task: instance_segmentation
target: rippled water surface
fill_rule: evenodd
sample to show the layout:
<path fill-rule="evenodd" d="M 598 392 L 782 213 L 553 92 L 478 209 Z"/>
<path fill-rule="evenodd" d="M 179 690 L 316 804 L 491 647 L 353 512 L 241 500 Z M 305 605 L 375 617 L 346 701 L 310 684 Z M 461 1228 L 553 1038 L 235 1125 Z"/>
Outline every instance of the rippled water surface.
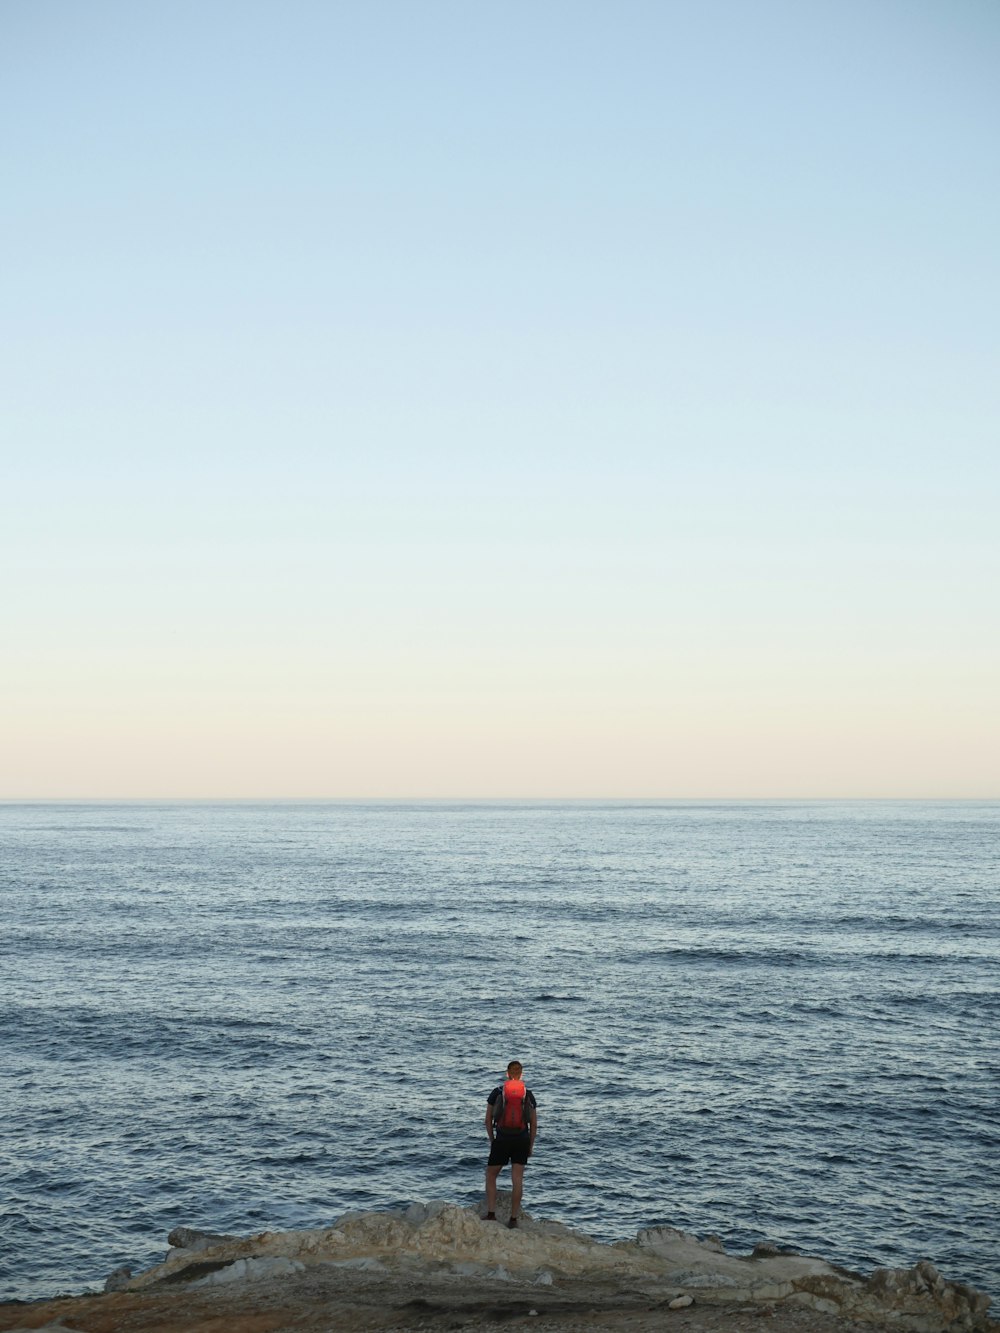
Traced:
<path fill-rule="evenodd" d="M 1000 973 L 999 806 L 968 803 L 0 806 L 0 1295 L 30 1297 L 99 1284 L 114 1266 L 157 1261 L 175 1224 L 236 1231 L 323 1225 L 345 1210 L 436 1197 L 471 1203 L 482 1191 L 484 1098 L 515 1054 L 539 1100 L 541 1136 L 527 1176 L 527 1207 L 610 1240 L 659 1221 L 720 1236 L 737 1250 L 765 1237 L 863 1269 L 932 1257 L 946 1273 L 1000 1295 L 997 1248 Z"/>

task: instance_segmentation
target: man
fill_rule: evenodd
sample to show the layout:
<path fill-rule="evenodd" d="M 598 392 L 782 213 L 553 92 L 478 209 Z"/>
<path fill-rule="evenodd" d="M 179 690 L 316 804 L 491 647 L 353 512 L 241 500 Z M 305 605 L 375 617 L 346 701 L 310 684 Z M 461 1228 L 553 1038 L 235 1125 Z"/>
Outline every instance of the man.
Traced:
<path fill-rule="evenodd" d="M 507 1082 L 494 1088 L 488 1097 L 485 1124 L 491 1146 L 486 1173 L 487 1220 L 496 1220 L 497 1179 L 502 1168 L 510 1161 L 512 1181 L 510 1228 L 517 1228 L 523 1188 L 524 1168 L 532 1152 L 538 1125 L 536 1100 L 533 1093 L 522 1082 L 523 1066 L 516 1059 L 507 1066 Z"/>

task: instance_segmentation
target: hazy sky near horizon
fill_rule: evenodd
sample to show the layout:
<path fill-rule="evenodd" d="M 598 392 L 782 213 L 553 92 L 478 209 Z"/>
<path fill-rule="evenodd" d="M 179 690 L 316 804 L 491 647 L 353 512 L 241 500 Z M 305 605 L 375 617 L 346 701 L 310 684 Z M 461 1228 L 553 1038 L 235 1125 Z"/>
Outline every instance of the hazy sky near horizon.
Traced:
<path fill-rule="evenodd" d="M 1000 796 L 998 325 L 1000 321 L 1000 7 L 985 0 L 752 0 L 483 3 L 5 0 L 0 7 L 0 148 L 3 162 L 2 393 L 0 797 Z"/>

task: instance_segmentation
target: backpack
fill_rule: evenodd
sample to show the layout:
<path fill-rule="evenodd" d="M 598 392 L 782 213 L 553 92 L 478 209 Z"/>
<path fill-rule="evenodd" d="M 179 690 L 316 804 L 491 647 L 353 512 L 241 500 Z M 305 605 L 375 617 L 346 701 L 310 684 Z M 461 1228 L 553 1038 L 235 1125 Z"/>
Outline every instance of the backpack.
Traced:
<path fill-rule="evenodd" d="M 521 1134 L 528 1131 L 532 1116 L 532 1110 L 525 1084 L 521 1079 L 507 1079 L 500 1090 L 500 1096 L 494 1105 L 493 1120 L 499 1132 L 510 1135 Z"/>

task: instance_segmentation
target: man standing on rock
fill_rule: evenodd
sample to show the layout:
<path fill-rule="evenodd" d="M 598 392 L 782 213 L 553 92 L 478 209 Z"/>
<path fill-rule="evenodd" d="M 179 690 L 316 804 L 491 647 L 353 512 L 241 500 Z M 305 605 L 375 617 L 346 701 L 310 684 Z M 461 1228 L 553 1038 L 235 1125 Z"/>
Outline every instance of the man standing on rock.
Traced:
<path fill-rule="evenodd" d="M 496 1220 L 497 1179 L 502 1168 L 510 1161 L 512 1181 L 510 1228 L 517 1228 L 523 1188 L 524 1168 L 532 1152 L 538 1125 L 536 1098 L 522 1081 L 523 1067 L 516 1059 L 507 1066 L 507 1080 L 489 1093 L 485 1124 L 491 1146 L 486 1173 L 487 1220 Z"/>

